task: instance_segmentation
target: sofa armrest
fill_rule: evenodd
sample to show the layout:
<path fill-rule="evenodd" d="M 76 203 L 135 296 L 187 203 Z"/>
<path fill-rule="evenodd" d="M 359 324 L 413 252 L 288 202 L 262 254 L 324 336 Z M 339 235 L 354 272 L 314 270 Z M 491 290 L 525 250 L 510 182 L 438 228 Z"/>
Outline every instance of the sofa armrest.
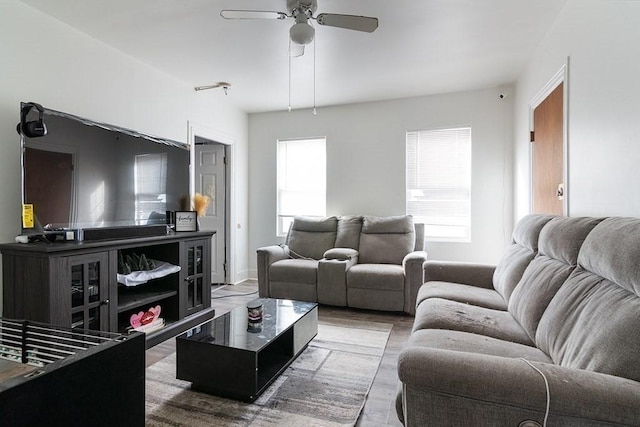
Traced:
<path fill-rule="evenodd" d="M 324 259 L 333 260 L 349 261 L 355 258 L 357 263 L 357 258 L 359 254 L 357 250 L 349 248 L 332 248 L 325 252 L 323 257 Z"/>
<path fill-rule="evenodd" d="M 424 282 L 424 270 L 423 266 L 427 259 L 427 252 L 423 251 L 415 251 L 406 255 L 403 260 L 403 266 L 405 277 L 405 292 L 404 311 L 409 314 L 414 315 L 416 307 L 415 308 L 418 291 Z"/>
<path fill-rule="evenodd" d="M 258 275 L 259 297 L 269 297 L 270 293 L 268 284 L 269 282 L 269 269 L 270 265 L 277 261 L 289 258 L 290 256 L 288 245 L 270 245 L 272 246 L 262 247 L 257 249 L 257 271 Z"/>
<path fill-rule="evenodd" d="M 449 282 L 465 284 L 489 289 L 493 288 L 493 275 L 496 267 L 494 265 L 462 262 L 452 262 L 429 260 L 424 265 L 424 282 L 434 281 Z"/>
<path fill-rule="evenodd" d="M 348 269 L 358 263 L 358 252 L 352 249 L 336 248 L 325 252 L 325 258 L 319 261 L 317 275 L 317 295 L 319 303 L 336 306 L 347 306 L 347 294 L 346 277 Z"/>
<path fill-rule="evenodd" d="M 481 412 L 485 422 L 475 425 L 517 425 L 525 419 L 532 419 L 542 423 L 547 406 L 546 378 L 549 385 L 550 410 L 548 420 L 549 425 L 598 425 L 606 423 L 640 426 L 640 382 L 604 374 L 539 362 L 529 362 L 543 373 L 544 377 L 523 359 L 500 357 L 482 354 L 412 346 L 401 350 L 398 361 L 398 374 L 403 390 L 403 413 L 406 426 L 423 425 L 426 420 L 436 423 L 444 417 L 448 425 L 466 425 Z M 433 411 L 443 413 L 428 413 L 429 407 Z"/>

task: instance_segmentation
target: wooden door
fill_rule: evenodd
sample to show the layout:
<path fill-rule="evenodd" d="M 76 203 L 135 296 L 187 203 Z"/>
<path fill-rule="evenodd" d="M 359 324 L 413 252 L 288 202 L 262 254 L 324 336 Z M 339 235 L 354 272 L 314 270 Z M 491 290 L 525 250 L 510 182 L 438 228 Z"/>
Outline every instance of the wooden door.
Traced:
<path fill-rule="evenodd" d="M 563 83 L 560 83 L 534 110 L 533 118 L 532 163 L 533 212 L 558 215 L 565 215 L 565 210 L 564 155 L 564 112 L 563 108 L 564 102 Z"/>
<path fill-rule="evenodd" d="M 41 225 L 51 224 L 58 226 L 68 227 L 71 220 L 72 186 L 73 178 L 73 159 L 71 154 L 37 149 L 26 147 L 24 154 L 25 180 L 25 203 L 33 204 L 35 217 L 39 220 L 45 222 Z"/>

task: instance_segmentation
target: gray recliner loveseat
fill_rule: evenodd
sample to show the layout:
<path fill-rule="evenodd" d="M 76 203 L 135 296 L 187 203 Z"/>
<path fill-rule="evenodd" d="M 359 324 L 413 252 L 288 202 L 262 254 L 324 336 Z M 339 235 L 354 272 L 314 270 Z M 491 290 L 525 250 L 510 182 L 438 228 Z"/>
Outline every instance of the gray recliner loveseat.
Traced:
<path fill-rule="evenodd" d="M 396 406 L 399 418 L 407 426 L 536 426 L 587 426 L 640 425 L 640 218 L 574 218 L 531 215 L 522 219 L 515 228 L 512 243 L 497 266 L 464 263 L 427 261 L 425 265 L 425 283 L 419 290 L 413 330 L 398 359 L 399 392 Z"/>
<path fill-rule="evenodd" d="M 324 218 L 304 217 L 295 217 L 284 244 L 258 248 L 257 255 L 259 293 L 261 297 L 283 298 L 317 302 L 322 304 L 378 310 L 414 313 L 417 292 L 423 281 L 423 264 L 427 256 L 423 250 L 424 224 L 414 224 L 411 216 L 378 217 L 370 216 L 333 216 Z"/>

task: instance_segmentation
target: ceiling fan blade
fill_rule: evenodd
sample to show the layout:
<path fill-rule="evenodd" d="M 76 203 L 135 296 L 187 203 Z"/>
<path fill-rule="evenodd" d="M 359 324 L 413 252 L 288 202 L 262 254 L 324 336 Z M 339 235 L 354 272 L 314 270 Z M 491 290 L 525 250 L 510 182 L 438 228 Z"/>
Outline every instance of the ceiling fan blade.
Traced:
<path fill-rule="evenodd" d="M 294 43 L 290 43 L 289 46 L 289 56 L 293 58 L 298 57 L 300 57 L 304 55 L 305 47 L 305 45 L 301 45 Z"/>
<path fill-rule="evenodd" d="M 222 10 L 220 13 L 221 17 L 225 19 L 274 19 L 281 20 L 285 19 L 289 16 L 284 12 L 270 11 L 244 10 Z"/>
<path fill-rule="evenodd" d="M 322 13 L 315 18 L 319 25 L 336 27 L 372 33 L 378 26 L 378 18 L 352 15 L 332 14 Z"/>

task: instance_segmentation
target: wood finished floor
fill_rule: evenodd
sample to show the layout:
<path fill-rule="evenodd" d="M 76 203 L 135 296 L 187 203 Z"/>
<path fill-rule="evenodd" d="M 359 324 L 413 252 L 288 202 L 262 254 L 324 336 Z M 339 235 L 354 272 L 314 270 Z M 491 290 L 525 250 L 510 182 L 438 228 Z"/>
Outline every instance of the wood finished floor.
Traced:
<path fill-rule="evenodd" d="M 395 408 L 395 398 L 397 382 L 397 372 L 396 368 L 397 358 L 403 344 L 409 336 L 413 321 L 413 317 L 396 313 L 389 313 L 324 306 L 319 306 L 319 318 L 329 320 L 340 320 L 348 324 L 349 320 L 361 320 L 388 323 L 393 325 L 391 333 L 378 371 L 371 388 L 364 407 L 356 426 L 363 427 L 402 426 L 397 418 Z M 212 305 L 215 309 L 216 317 L 223 314 L 240 305 L 257 298 L 257 283 L 254 279 L 240 284 L 216 287 L 212 287 Z M 146 365 L 148 366 L 167 356 L 175 351 L 175 339 L 171 339 L 146 351 Z"/>

